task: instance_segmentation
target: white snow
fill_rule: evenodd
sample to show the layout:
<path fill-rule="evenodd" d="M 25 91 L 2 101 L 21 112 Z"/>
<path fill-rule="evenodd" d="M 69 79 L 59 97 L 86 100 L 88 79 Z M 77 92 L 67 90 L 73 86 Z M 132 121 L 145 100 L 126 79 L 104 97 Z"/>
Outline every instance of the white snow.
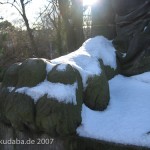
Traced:
<path fill-rule="evenodd" d="M 46 69 L 47 73 L 51 71 L 52 69 L 56 64 L 50 63 L 52 62 L 45 61 L 46 63 Z"/>
<path fill-rule="evenodd" d="M 47 94 L 48 99 L 49 98 L 55 98 L 57 101 L 65 103 L 71 103 L 76 105 L 77 104 L 76 99 L 76 95 L 77 83 L 75 82 L 74 84 L 70 85 L 66 85 L 59 83 L 52 83 L 48 81 L 45 81 L 39 84 L 34 87 L 24 87 L 16 89 L 16 91 L 14 92 L 16 92 L 28 95 L 29 96 L 34 99 L 34 100 L 36 104 L 37 100 L 46 94 Z M 13 87 L 9 87 L 10 90 Z"/>
<path fill-rule="evenodd" d="M 122 53 L 123 57 L 126 57 L 127 54 L 126 53 Z"/>
<path fill-rule="evenodd" d="M 8 91 L 11 92 L 16 88 L 14 87 L 7 87 Z"/>
<path fill-rule="evenodd" d="M 114 47 L 112 45 L 112 41 L 107 40 L 107 39 L 102 36 L 96 36 L 96 37 L 88 39 L 88 40 L 84 42 L 82 46 L 77 50 L 76 51 L 69 54 L 55 59 L 50 61 L 54 64 L 61 64 L 59 63 L 65 64 L 69 64 L 76 68 L 80 73 L 82 78 L 84 88 L 86 88 L 87 84 L 87 80 L 90 76 L 99 75 L 100 75 L 101 71 L 101 67 L 99 61 L 99 59 L 102 59 L 104 64 L 105 65 L 109 66 L 115 69 L 116 67 L 116 56 Z"/>
<path fill-rule="evenodd" d="M 145 26 L 144 28 L 144 32 L 146 30 L 148 26 Z"/>
<path fill-rule="evenodd" d="M 133 79 L 147 83 L 149 83 L 150 85 L 150 72 L 146 72 L 144 73 L 141 75 L 142 74 L 138 75 L 132 76 Z"/>
<path fill-rule="evenodd" d="M 98 59 L 102 59 L 104 64 L 104 65 L 109 66 L 115 69 L 116 69 L 116 56 L 115 51 L 116 51 L 112 44 L 112 41 L 107 40 L 105 37 L 101 36 L 96 36 L 96 37 L 89 39 L 83 43 L 83 48 L 89 53 L 91 57 L 97 57 Z"/>
<path fill-rule="evenodd" d="M 118 143 L 135 145 L 140 146 L 145 146 L 150 147 L 150 134 L 147 134 L 150 130 L 150 76 L 149 78 L 150 72 L 149 72 L 143 74 L 131 77 L 126 77 L 119 75 L 115 77 L 109 81 L 110 91 L 110 103 L 108 107 L 105 111 L 99 112 L 101 111 L 95 111 L 91 110 L 84 105 L 83 104 L 82 111 L 82 125 L 77 129 L 77 133 L 81 136 L 86 137 Z"/>
<path fill-rule="evenodd" d="M 57 66 L 56 70 L 59 71 L 65 71 L 67 66 L 67 64 L 61 64 Z"/>

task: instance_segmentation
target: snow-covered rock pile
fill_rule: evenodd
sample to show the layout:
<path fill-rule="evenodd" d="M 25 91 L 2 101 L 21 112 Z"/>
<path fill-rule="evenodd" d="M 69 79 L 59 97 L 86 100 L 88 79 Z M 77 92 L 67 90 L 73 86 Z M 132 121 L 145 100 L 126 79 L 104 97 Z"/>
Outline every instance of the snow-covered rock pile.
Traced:
<path fill-rule="evenodd" d="M 117 69 L 116 61 L 115 50 L 111 43 L 112 42 L 101 36 L 97 36 L 97 37 L 89 39 L 76 51 L 69 54 L 50 61 L 45 59 L 39 58 L 32 58 L 28 59 L 21 63 L 17 64 L 13 64 L 6 72 L 2 83 L 2 87 L 0 93 L 0 112 L 3 121 L 10 124 L 15 128 L 22 130 L 25 126 L 33 130 L 36 128 L 39 130 L 46 132 L 52 135 L 65 135 L 72 134 L 76 132 L 76 128 L 80 125 L 81 121 L 81 111 L 83 102 L 90 108 L 97 110 L 102 110 L 106 109 L 110 99 L 109 92 L 108 79 L 116 74 L 116 67 Z"/>
<path fill-rule="evenodd" d="M 69 54 L 50 61 L 45 59 L 30 59 L 18 64 L 14 64 L 6 71 L 0 91 L 0 120 L 11 125 L 16 129 L 23 130 L 25 126 L 32 130 L 38 129 L 38 131 L 43 131 L 55 136 L 62 135 L 68 135 L 77 133 L 79 136 L 86 137 L 113 142 L 118 143 L 127 144 L 150 147 L 150 96 L 150 74 L 149 72 L 139 75 L 129 77 L 125 77 L 121 75 L 116 75 L 117 70 L 115 50 L 111 42 L 103 37 L 99 36 L 88 40 L 76 51 Z"/>

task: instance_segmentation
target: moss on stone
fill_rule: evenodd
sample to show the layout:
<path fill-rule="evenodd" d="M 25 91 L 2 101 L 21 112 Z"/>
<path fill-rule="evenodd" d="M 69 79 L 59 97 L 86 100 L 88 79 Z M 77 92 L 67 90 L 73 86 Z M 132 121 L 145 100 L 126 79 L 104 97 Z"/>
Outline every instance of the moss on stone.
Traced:
<path fill-rule="evenodd" d="M 36 58 L 32 58 L 25 60 L 20 67 L 18 75 L 18 81 L 17 85 L 18 87 L 25 86 L 31 87 L 36 85 L 41 82 L 46 78 L 46 62 L 45 64 L 44 60 Z"/>
<path fill-rule="evenodd" d="M 114 76 L 118 74 L 118 68 L 119 70 L 118 65 L 116 69 L 115 69 L 108 65 L 104 65 L 103 61 L 100 59 L 99 60 L 100 65 L 101 67 L 101 71 L 102 69 L 105 73 L 107 80 L 109 80 L 113 78 Z M 117 63 L 117 62 L 116 61 L 116 63 Z"/>
<path fill-rule="evenodd" d="M 111 66 L 104 66 L 105 76 L 106 74 L 107 80 L 108 80 L 112 79 L 114 76 L 118 74 L 118 70 L 110 67 Z"/>
<path fill-rule="evenodd" d="M 103 70 L 99 76 L 95 75 L 95 76 L 89 78 L 87 82 L 87 86 L 85 91 L 84 94 L 84 98 L 83 100 L 85 104 L 86 105 L 90 108 L 94 110 L 98 110 L 102 111 L 102 110 L 106 109 L 106 108 L 108 105 L 110 97 L 109 88 L 108 82 L 104 71 Z"/>
<path fill-rule="evenodd" d="M 58 101 L 52 98 L 47 98 L 46 94 L 44 97 L 43 97 L 37 102 L 36 107 L 36 124 L 39 130 L 43 131 L 53 136 L 64 136 L 72 134 L 75 134 L 76 130 L 76 128 L 80 125 L 81 121 L 81 105 L 79 104 L 75 105 L 71 104 L 66 104 Z"/>
<path fill-rule="evenodd" d="M 18 81 L 18 72 L 20 68 L 20 67 L 19 63 L 16 63 L 12 65 L 8 68 L 3 76 L 5 77 L 3 77 L 2 86 L 8 87 L 6 86 L 16 86 L 16 85 Z"/>
<path fill-rule="evenodd" d="M 4 113 L 4 109 L 6 104 L 6 99 L 9 94 L 9 92 L 7 88 L 2 88 L 0 91 L 0 121 L 2 121 L 6 123 L 8 122 L 5 117 Z"/>
<path fill-rule="evenodd" d="M 26 127 L 32 130 L 34 130 L 35 129 L 34 124 L 35 113 L 34 106 L 34 101 L 28 96 L 23 94 L 12 92 L 7 96 L 6 101 L 4 108 L 4 114 L 7 119 L 8 120 L 9 120 L 11 124 L 15 129 L 20 130 L 24 130 L 25 126 Z"/>
<path fill-rule="evenodd" d="M 4 75 L 7 69 L 2 67 L 0 67 L 0 82 L 2 82 Z"/>
<path fill-rule="evenodd" d="M 58 83 L 59 81 L 59 83 L 68 84 L 72 84 L 76 81 L 77 75 L 76 69 L 72 67 L 72 66 L 68 64 L 67 66 L 66 64 L 66 69 L 61 71 L 56 69 L 62 64 L 59 64 L 57 65 L 48 73 L 47 80 L 54 83 Z"/>

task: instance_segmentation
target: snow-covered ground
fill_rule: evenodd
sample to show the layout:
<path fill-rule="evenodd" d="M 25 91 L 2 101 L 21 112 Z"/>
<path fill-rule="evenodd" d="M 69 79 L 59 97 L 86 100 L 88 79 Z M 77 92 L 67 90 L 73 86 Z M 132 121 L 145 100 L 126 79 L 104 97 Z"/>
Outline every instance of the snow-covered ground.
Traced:
<path fill-rule="evenodd" d="M 125 144 L 129 144 L 133 145 L 150 147 L 150 134 L 146 134 L 150 131 L 150 72 L 139 75 L 130 77 L 125 77 L 121 75 L 118 75 L 109 81 L 110 91 L 110 97 L 111 95 L 110 103 L 108 107 L 105 111 L 99 112 L 101 111 L 95 111 L 91 110 L 84 105 L 83 104 L 82 111 L 82 125 L 76 130 L 80 136 L 103 140 L 108 141 Z"/>

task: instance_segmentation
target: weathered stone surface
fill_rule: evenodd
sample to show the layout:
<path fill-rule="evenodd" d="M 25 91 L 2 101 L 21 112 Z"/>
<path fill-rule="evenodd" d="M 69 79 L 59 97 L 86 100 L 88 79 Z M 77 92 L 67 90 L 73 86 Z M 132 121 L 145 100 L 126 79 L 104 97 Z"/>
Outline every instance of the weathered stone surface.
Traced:
<path fill-rule="evenodd" d="M 23 86 L 27 86 L 29 87 L 34 86 L 43 81 L 46 77 L 46 64 L 43 59 L 37 58 L 32 58 L 25 60 L 20 67 L 18 74 L 18 81 L 17 86 L 19 87 Z"/>
<path fill-rule="evenodd" d="M 66 65 L 66 69 L 64 70 L 57 70 L 57 68 L 62 64 L 59 64 L 57 65 L 49 72 L 47 76 L 47 80 L 53 83 L 58 83 L 69 84 L 73 84 L 76 80 L 78 76 L 78 74 L 79 74 L 77 70 L 70 65 L 68 65 L 70 64 Z"/>
<path fill-rule="evenodd" d="M 111 68 L 110 66 L 105 66 L 104 68 L 105 74 L 107 78 L 107 80 L 109 80 L 113 78 L 114 76 L 118 74 L 118 69 Z"/>
<path fill-rule="evenodd" d="M 126 15 L 128 13 L 129 13 L 135 9 L 139 6 L 141 5 L 146 1 L 148 0 L 141 0 L 143 1 L 139 0 L 131 0 L 133 1 L 127 0 L 111 0 L 113 8 L 114 8 L 115 12 L 121 16 Z"/>
<path fill-rule="evenodd" d="M 36 105 L 36 124 L 39 130 L 43 131 L 50 134 L 50 135 L 57 136 L 63 136 L 73 134 L 77 133 L 76 132 L 76 128 L 80 125 L 81 121 L 81 107 L 83 103 L 82 98 L 83 100 L 83 89 L 82 80 L 80 75 L 78 71 L 70 65 L 66 65 L 66 70 L 60 71 L 57 70 L 58 64 L 57 66 L 53 68 L 51 72 L 48 75 L 48 80 L 51 82 L 55 83 L 72 84 L 76 82 L 77 82 L 78 85 L 76 91 L 76 97 L 77 105 L 76 105 L 69 103 L 67 104 L 62 102 L 58 102 L 56 99 L 52 98 L 47 98 L 47 95 L 39 99 Z"/>
<path fill-rule="evenodd" d="M 101 111 L 107 108 L 109 101 L 110 97 L 109 88 L 108 82 L 104 71 L 102 71 L 100 75 L 101 76 L 94 76 L 88 79 L 87 84 L 88 84 L 84 93 L 84 100 L 83 100 L 85 104 L 86 105 L 93 110 L 99 110 Z"/>
<path fill-rule="evenodd" d="M 0 82 L 2 82 L 4 75 L 4 74 L 6 70 L 6 68 L 0 67 Z"/>
<path fill-rule="evenodd" d="M 64 140 L 60 138 L 53 138 L 52 136 L 42 133 L 38 134 L 34 132 L 32 132 L 28 130 L 26 130 L 22 132 L 15 129 L 11 126 L 9 126 L 0 122 L 0 140 L 2 140 L 1 142 L 7 143 L 14 142 L 19 143 L 17 144 L 0 144 L 0 150 L 42 150 L 40 149 L 47 150 L 66 150 L 66 148 L 64 146 Z M 18 144 L 20 143 L 22 143 L 22 144 Z"/>
<path fill-rule="evenodd" d="M 11 139 L 11 140 L 15 140 L 17 139 L 20 143 L 21 141 L 28 142 L 35 141 L 35 144 L 0 144 L 0 150 L 44 150 L 101 150 L 99 149 L 106 150 L 149 150 L 149 148 L 133 146 L 129 145 L 125 145 L 108 142 L 86 138 L 84 138 L 76 136 L 70 136 L 62 137 L 55 138 L 50 135 L 49 135 L 42 133 L 39 134 L 32 132 L 27 131 L 21 132 L 17 130 L 16 130 L 10 126 L 8 126 L 0 122 L 0 139 L 5 141 L 6 142 Z M 49 141 L 53 140 L 54 141 L 50 144 L 37 144 L 39 141 L 43 143 L 46 139 L 46 141 L 51 140 Z"/>
<path fill-rule="evenodd" d="M 45 94 L 45 96 L 43 97 L 37 102 L 36 107 L 36 124 L 39 130 L 47 133 L 53 136 L 62 136 L 71 135 L 76 133 L 76 128 L 80 125 L 81 121 L 81 105 L 77 105 L 61 103 L 54 99 L 48 99 Z"/>
<path fill-rule="evenodd" d="M 6 122 L 7 122 L 6 119 L 6 118 L 4 114 L 4 110 L 6 102 L 6 99 L 9 94 L 9 93 L 8 89 L 4 88 L 1 88 L 0 91 L 0 120 Z"/>
<path fill-rule="evenodd" d="M 4 100 L 3 109 L 3 114 L 5 119 L 7 119 L 3 121 L 5 122 L 9 122 L 13 127 L 14 128 L 18 130 L 24 130 L 24 128 L 27 128 L 33 130 L 35 129 L 34 122 L 35 115 L 34 104 L 33 100 L 28 96 L 23 94 L 16 93 L 12 91 Z"/>
<path fill-rule="evenodd" d="M 118 74 L 119 70 L 118 66 L 115 68 L 110 67 L 112 66 L 104 65 L 104 64 L 102 60 L 100 58 L 99 60 L 100 65 L 101 67 L 101 71 L 102 69 L 104 73 L 105 71 L 105 75 L 107 79 L 107 81 L 111 79 L 116 75 Z M 116 63 L 117 63 L 117 62 L 116 61 Z"/>
<path fill-rule="evenodd" d="M 113 42 L 117 50 L 117 56 L 120 67 L 120 72 L 124 75 L 129 76 L 142 73 L 148 71 L 150 71 L 150 64 L 148 60 L 149 60 L 150 56 L 150 1 L 148 0 L 142 0 L 144 1 L 138 0 L 133 0 L 132 2 L 128 0 L 127 1 L 121 0 L 112 0 L 114 1 L 113 5 L 115 10 L 117 14 L 116 21 L 116 26 L 117 36 L 114 40 Z"/>
<path fill-rule="evenodd" d="M 18 81 L 18 72 L 20 67 L 20 63 L 16 63 L 12 65 L 6 70 L 6 71 L 3 78 L 2 85 L 3 86 L 7 86 L 5 87 L 10 86 L 16 86 Z"/>

